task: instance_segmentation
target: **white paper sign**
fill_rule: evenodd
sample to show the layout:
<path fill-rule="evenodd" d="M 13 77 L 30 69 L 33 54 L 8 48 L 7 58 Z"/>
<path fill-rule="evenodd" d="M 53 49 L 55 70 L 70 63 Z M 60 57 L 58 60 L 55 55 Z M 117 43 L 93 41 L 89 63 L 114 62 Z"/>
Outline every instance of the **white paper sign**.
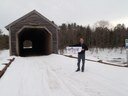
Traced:
<path fill-rule="evenodd" d="M 81 52 L 82 48 L 83 47 L 66 47 L 66 50 L 68 54 L 78 54 L 76 53 Z"/>

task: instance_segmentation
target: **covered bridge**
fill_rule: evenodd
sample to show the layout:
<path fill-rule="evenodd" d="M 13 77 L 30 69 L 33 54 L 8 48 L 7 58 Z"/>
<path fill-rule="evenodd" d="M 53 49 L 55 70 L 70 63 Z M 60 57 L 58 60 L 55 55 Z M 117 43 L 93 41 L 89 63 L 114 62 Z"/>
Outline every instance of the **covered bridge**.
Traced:
<path fill-rule="evenodd" d="M 54 24 L 55 23 L 51 21 L 46 18 L 38 12 L 35 10 L 34 10 L 29 13 L 15 21 L 5 27 L 9 32 L 9 41 L 10 55 L 22 56 L 31 55 L 48 55 L 52 53 L 58 53 L 58 26 Z"/>

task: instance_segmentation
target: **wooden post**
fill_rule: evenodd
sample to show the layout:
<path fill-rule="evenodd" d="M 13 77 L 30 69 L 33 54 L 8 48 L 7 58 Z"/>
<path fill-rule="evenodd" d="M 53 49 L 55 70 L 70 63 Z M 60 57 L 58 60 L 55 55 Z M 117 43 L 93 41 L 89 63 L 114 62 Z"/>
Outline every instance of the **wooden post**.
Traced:
<path fill-rule="evenodd" d="M 125 39 L 125 43 L 126 53 L 127 65 L 126 65 L 128 68 L 128 39 Z"/>
<path fill-rule="evenodd" d="M 126 53 L 127 59 L 126 57 L 127 61 L 127 65 L 126 65 L 128 68 L 128 48 L 126 49 Z"/>

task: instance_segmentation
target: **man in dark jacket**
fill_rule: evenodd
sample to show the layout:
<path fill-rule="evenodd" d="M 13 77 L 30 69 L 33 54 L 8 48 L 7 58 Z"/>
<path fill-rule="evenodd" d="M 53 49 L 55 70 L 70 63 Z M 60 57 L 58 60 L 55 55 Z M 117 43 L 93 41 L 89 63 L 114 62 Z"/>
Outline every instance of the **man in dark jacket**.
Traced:
<path fill-rule="evenodd" d="M 82 47 L 82 49 L 79 53 L 78 51 L 78 58 L 77 67 L 78 67 L 76 71 L 76 72 L 80 71 L 80 63 L 82 59 L 82 64 L 81 71 L 84 72 L 85 60 L 85 51 L 89 49 L 88 48 L 84 42 L 84 39 L 82 38 L 80 38 L 80 40 L 79 44 L 73 45 L 75 47 Z"/>

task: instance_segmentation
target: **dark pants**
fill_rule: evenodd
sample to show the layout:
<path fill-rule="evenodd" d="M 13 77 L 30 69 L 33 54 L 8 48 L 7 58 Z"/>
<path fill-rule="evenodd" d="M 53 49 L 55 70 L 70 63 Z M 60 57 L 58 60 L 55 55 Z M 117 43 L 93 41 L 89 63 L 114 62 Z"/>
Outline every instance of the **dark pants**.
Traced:
<path fill-rule="evenodd" d="M 85 59 L 85 54 L 78 54 L 78 60 L 77 67 L 78 65 L 78 70 L 80 70 L 80 63 L 82 59 L 82 65 L 81 69 L 84 71 Z"/>

